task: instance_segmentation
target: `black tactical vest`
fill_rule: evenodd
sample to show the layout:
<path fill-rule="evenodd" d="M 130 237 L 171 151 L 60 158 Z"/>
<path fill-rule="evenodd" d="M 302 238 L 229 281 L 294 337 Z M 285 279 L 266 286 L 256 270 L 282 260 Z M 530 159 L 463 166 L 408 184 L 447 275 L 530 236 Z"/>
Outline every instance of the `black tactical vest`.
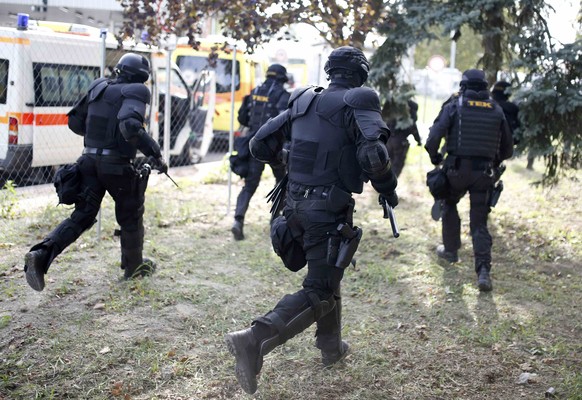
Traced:
<path fill-rule="evenodd" d="M 311 90 L 304 93 L 297 98 L 291 108 L 292 129 L 288 168 L 290 180 L 308 186 L 326 186 L 337 185 L 350 192 L 361 193 L 363 188 L 363 183 L 361 177 L 361 170 L 356 158 L 355 133 L 353 128 L 346 125 L 345 113 L 351 110 L 344 102 L 343 98 L 347 89 L 335 91 L 325 91 L 315 94 Z M 301 103 L 310 96 L 313 97 L 306 110 L 301 108 Z"/>
<path fill-rule="evenodd" d="M 84 137 L 84 145 L 87 147 L 116 150 L 123 156 L 129 158 L 135 158 L 137 149 L 125 140 L 119 129 L 118 118 L 118 114 L 123 102 L 123 95 L 120 93 L 125 83 L 117 83 L 109 81 L 104 81 L 89 90 L 88 98 L 89 100 L 86 122 L 86 133 Z M 104 87 L 99 85 L 107 85 Z"/>
<path fill-rule="evenodd" d="M 255 133 L 266 121 L 278 115 L 277 103 L 285 91 L 283 85 L 274 80 L 271 82 L 266 82 L 262 85 L 251 92 L 251 107 L 249 123 L 249 129 L 251 133 Z"/>
<path fill-rule="evenodd" d="M 501 139 L 501 131 L 502 121 L 504 118 L 502 110 L 490 99 L 477 99 L 461 97 L 462 104 L 458 105 L 459 99 L 454 99 L 457 103 L 456 108 L 457 117 L 456 122 L 447 139 L 447 150 L 451 155 L 470 157 L 480 157 L 490 159 L 494 159 L 498 153 Z"/>

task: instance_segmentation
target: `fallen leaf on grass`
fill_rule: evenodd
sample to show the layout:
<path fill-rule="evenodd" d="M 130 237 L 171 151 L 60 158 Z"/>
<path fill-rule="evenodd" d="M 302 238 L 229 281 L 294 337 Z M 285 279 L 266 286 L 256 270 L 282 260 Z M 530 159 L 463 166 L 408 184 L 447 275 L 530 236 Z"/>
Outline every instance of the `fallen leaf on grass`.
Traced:
<path fill-rule="evenodd" d="M 536 381 L 537 374 L 533 373 L 525 372 L 521 374 L 520 375 L 516 383 L 519 385 L 525 385 L 529 383 L 535 383 Z"/>
<path fill-rule="evenodd" d="M 524 363 L 520 365 L 521 370 L 525 372 L 530 372 L 534 369 L 533 368 L 529 363 Z"/>

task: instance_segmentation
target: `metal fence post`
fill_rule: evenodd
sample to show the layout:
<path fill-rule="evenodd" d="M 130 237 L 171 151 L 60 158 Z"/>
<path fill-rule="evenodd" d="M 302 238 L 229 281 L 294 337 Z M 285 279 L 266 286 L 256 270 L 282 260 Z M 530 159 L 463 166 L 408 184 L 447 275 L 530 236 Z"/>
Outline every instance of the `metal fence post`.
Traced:
<path fill-rule="evenodd" d="M 163 158 L 167 165 L 171 164 L 170 163 L 169 159 L 170 145 L 171 119 L 171 78 L 172 66 L 171 62 L 172 52 L 172 47 L 169 42 L 167 48 L 166 73 L 166 89 L 164 109 L 164 130 L 163 153 Z"/>
<path fill-rule="evenodd" d="M 100 33 L 100 37 L 102 40 L 101 57 L 100 76 L 102 79 L 105 75 L 106 61 L 106 39 L 108 30 L 105 28 L 101 28 Z M 100 241 L 101 231 L 101 207 L 98 212 L 97 218 L 96 229 L 96 239 Z"/>
<path fill-rule="evenodd" d="M 233 153 L 234 137 L 234 113 L 236 82 L 236 57 L 237 49 L 236 44 L 234 46 L 232 63 L 231 74 L 231 116 L 229 138 L 229 155 Z M 232 185 L 232 172 L 229 165 L 228 176 L 228 197 L 226 214 L 228 215 L 230 212 Z"/>

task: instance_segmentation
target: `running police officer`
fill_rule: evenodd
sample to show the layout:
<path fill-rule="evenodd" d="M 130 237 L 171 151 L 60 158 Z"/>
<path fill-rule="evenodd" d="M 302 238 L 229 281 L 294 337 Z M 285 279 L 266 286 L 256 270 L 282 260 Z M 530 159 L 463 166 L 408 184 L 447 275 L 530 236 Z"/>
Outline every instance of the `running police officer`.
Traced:
<path fill-rule="evenodd" d="M 286 111 L 263 125 L 251 142 L 250 147 L 254 157 L 264 162 L 275 163 L 280 162 L 284 142 L 290 141 L 288 152 L 288 177 L 286 203 L 282 216 L 277 217 L 270 228 L 273 247 L 288 269 L 296 272 L 307 264 L 308 270 L 301 290 L 283 297 L 270 312 L 256 319 L 248 329 L 226 334 L 225 339 L 229 349 L 236 359 L 236 375 L 240 385 L 249 394 L 257 390 L 257 376 L 261 370 L 263 356 L 316 322 L 316 346 L 321 350 L 323 366 L 329 366 L 342 359 L 350 347 L 341 338 L 341 310 L 340 283 L 358 245 L 362 232 L 352 221 L 354 202 L 351 193 L 362 193 L 364 181 L 370 180 L 373 187 L 393 208 L 399 202 L 395 190 L 398 181 L 391 169 L 386 143 L 390 133 L 381 116 L 379 97 L 372 89 L 361 87 L 368 77 L 369 63 L 361 50 L 345 46 L 332 51 L 324 68 L 330 82 L 329 88 L 313 87 L 297 89 L 292 94 Z"/>
<path fill-rule="evenodd" d="M 460 233 L 460 220 L 456 205 L 468 190 L 470 197 L 470 229 L 475 260 L 475 268 L 478 278 L 477 284 L 481 291 L 492 291 L 492 284 L 490 279 L 492 239 L 487 226 L 488 215 L 490 211 L 489 201 L 493 190 L 496 171 L 502 161 L 511 157 L 513 152 L 513 142 L 511 132 L 501 108 L 489 98 L 488 85 L 483 70 L 471 69 L 464 72 L 460 84 L 460 94 L 444 106 L 431 128 L 425 147 L 434 165 L 440 164 L 443 158 L 439 150 L 442 139 L 446 139 L 446 157 L 444 164 L 450 188 L 450 194 L 442 203 L 442 232 L 443 244 L 438 246 L 436 251 L 438 256 L 450 262 L 458 262 L 458 251 L 461 246 Z"/>
<path fill-rule="evenodd" d="M 272 64 L 267 70 L 265 83 L 254 89 L 249 96 L 245 98 L 238 112 L 238 122 L 249 128 L 247 136 L 242 142 L 248 147 L 248 140 L 253 137 L 260 127 L 268 120 L 276 116 L 286 109 L 290 94 L 285 90 L 284 83 L 288 80 L 286 68 L 279 64 Z M 238 196 L 234 218 L 234 223 L 231 229 L 235 240 L 244 240 L 244 234 L 243 229 L 245 216 L 251 199 L 258 187 L 265 164 L 249 156 L 247 161 L 248 170 L 244 179 L 244 186 Z M 280 164 L 271 166 L 277 183 L 285 176 L 285 166 Z"/>
<path fill-rule="evenodd" d="M 386 102 L 383 108 L 383 114 L 389 114 L 386 121 L 387 125 L 391 132 L 387 145 L 392 166 L 392 169 L 398 178 L 404 166 L 410 145 L 408 139 L 411 134 L 419 147 L 422 145 L 421 138 L 417 127 L 418 105 L 414 100 L 410 99 L 407 101 L 408 115 L 405 114 L 405 110 L 402 110 L 401 115 L 397 115 L 394 110 L 390 110 L 391 105 L 390 101 Z M 410 84 L 404 84 L 402 88 L 403 91 L 410 91 L 414 89 Z M 404 127 L 398 127 L 396 125 L 405 123 L 408 118 L 410 119 L 408 126 Z"/>
<path fill-rule="evenodd" d="M 150 67 L 147 58 L 133 53 L 122 55 L 115 68 L 116 75 L 115 79 L 99 78 L 90 85 L 87 95 L 69 112 L 69 129 L 84 137 L 84 150 L 77 162 L 80 179 L 80 188 L 73 213 L 39 243 L 33 246 L 25 256 L 26 281 L 34 290 L 42 291 L 45 285 L 44 278 L 53 260 L 83 233 L 93 225 L 104 195 L 107 191 L 115 202 L 115 215 L 120 228 L 121 264 L 126 279 L 139 275 L 147 275 L 154 271 L 155 265 L 152 261 L 142 258 L 144 235 L 143 217 L 144 211 L 144 195 L 147 184 L 147 175 L 140 177 L 132 162 L 138 149 L 145 155 L 155 160 L 158 170 L 167 173 L 167 166 L 161 156 L 160 147 L 147 133 L 144 128 L 145 107 L 150 101 L 150 90 L 143 84 L 148 80 Z"/>
<path fill-rule="evenodd" d="M 518 106 L 516 104 L 509 100 L 510 94 L 511 84 L 503 80 L 495 82 L 491 90 L 491 96 L 494 101 L 501 107 L 505 116 L 507 122 L 513 135 L 520 124 L 518 116 L 519 110 Z"/>

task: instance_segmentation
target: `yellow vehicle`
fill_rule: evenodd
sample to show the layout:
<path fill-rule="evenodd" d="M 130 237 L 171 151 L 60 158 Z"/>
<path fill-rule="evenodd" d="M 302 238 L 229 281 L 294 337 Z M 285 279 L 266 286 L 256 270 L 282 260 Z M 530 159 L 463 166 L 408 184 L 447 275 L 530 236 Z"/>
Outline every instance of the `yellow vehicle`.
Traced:
<path fill-rule="evenodd" d="M 173 52 L 173 60 L 179 67 L 186 82 L 190 87 L 194 86 L 201 72 L 205 70 L 214 70 L 216 78 L 216 99 L 213 123 L 214 137 L 227 139 L 231 128 L 231 106 L 233 46 L 228 46 L 222 51 L 225 40 L 220 38 L 209 38 L 200 40 L 199 50 L 194 50 L 191 46 L 179 40 L 177 47 Z M 234 128 L 239 127 L 236 117 L 244 96 L 250 93 L 253 88 L 261 84 L 268 65 L 267 59 L 257 55 L 251 55 L 244 53 L 244 48 L 237 46 L 235 66 L 234 117 Z M 208 61 L 212 51 L 212 47 L 219 48 L 215 51 L 217 58 L 212 62 Z"/>

